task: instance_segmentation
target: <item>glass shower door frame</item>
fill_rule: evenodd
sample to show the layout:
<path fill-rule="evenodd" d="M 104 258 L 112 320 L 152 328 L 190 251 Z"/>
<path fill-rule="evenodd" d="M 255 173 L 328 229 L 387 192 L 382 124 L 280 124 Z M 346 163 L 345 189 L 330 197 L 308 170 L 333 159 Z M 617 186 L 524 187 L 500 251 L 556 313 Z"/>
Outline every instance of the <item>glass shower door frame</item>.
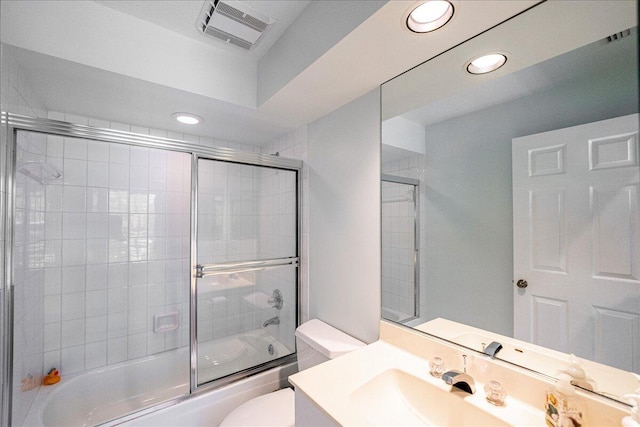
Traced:
<path fill-rule="evenodd" d="M 301 219 L 302 207 L 301 197 L 302 179 L 302 161 L 226 148 L 208 147 L 184 141 L 127 132 L 28 116 L 2 111 L 0 115 L 1 130 L 6 138 L 5 147 L 0 147 L 3 154 L 0 167 L 0 182 L 6 198 L 0 204 L 4 214 L 0 225 L 4 230 L 4 251 L 2 263 L 4 297 L 0 325 L 2 326 L 3 344 L 1 361 L 2 375 L 2 392 L 0 406 L 0 425 L 10 425 L 13 387 L 13 377 L 12 373 L 14 340 L 13 325 L 14 289 L 13 254 L 12 250 L 14 230 L 15 187 L 17 132 L 25 131 L 97 141 L 118 143 L 141 147 L 170 150 L 189 154 L 192 158 L 191 213 L 191 260 L 194 267 L 195 254 L 197 214 L 197 158 L 226 161 L 296 171 L 297 219 L 296 242 L 296 255 L 300 254 Z M 196 388 L 193 374 L 197 368 L 197 357 L 194 351 L 195 323 L 190 324 L 191 349 L 190 358 L 191 377 L 190 394 L 181 395 L 153 407 L 143 408 L 128 414 L 123 414 L 121 421 L 134 418 L 142 414 L 149 413 L 187 399 L 195 393 L 218 387 L 233 381 L 273 367 L 293 363 L 296 359 L 295 353 L 250 370 L 246 370 Z M 190 322 L 195 319 L 195 276 L 191 273 L 190 284 Z M 300 267 L 296 271 L 296 303 L 295 321 L 297 326 L 300 318 L 299 290 L 301 281 Z"/>
<path fill-rule="evenodd" d="M 239 156 L 229 152 L 220 157 L 193 153 L 192 160 L 191 232 L 191 266 L 190 315 L 191 375 L 190 382 L 192 394 L 205 390 L 218 387 L 282 364 L 294 362 L 297 358 L 295 351 L 291 354 L 277 359 L 244 369 L 238 372 L 210 381 L 198 384 L 198 307 L 197 280 L 205 277 L 220 274 L 230 274 L 240 272 L 261 271 L 286 267 L 294 267 L 296 271 L 296 299 L 295 322 L 297 327 L 301 315 L 300 310 L 299 292 L 301 280 L 301 274 L 299 265 L 300 257 L 301 217 L 302 210 L 301 189 L 302 162 L 285 159 L 278 156 L 260 155 L 259 161 L 246 155 Z M 202 264 L 198 263 L 198 197 L 199 179 L 198 174 L 199 162 L 208 160 L 291 171 L 296 172 L 296 219 L 295 256 L 289 257 L 241 262 Z"/>

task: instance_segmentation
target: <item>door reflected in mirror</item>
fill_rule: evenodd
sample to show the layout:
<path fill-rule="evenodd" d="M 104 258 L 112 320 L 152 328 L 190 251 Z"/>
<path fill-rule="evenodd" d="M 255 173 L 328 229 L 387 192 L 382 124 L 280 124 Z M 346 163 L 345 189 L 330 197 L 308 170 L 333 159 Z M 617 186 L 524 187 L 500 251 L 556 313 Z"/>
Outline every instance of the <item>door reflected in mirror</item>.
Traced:
<path fill-rule="evenodd" d="M 394 287 L 402 279 L 384 277 L 409 249 L 393 251 L 388 241 L 400 245 L 401 240 L 385 230 L 399 227 L 399 220 L 386 218 L 393 197 L 386 192 L 382 181 L 383 243 L 383 317 L 453 341 L 456 337 L 433 327 L 419 326 L 435 319 L 446 319 L 539 346 L 557 355 L 575 353 L 579 358 L 640 374 L 640 238 L 639 223 L 640 175 L 638 137 L 638 38 L 636 2 L 545 2 L 385 83 L 382 88 L 382 174 L 414 180 L 419 207 L 417 211 L 416 284 L 413 295 L 405 295 L 410 286 Z M 465 73 L 465 61 L 493 48 L 508 53 L 505 66 L 484 76 Z M 608 389 L 595 391 L 618 399 L 638 387 L 630 372 L 631 380 L 618 390 L 603 379 Z M 527 358 L 519 357 L 516 363 L 553 376 L 558 369 L 542 369 L 539 356 L 527 366 Z M 412 297 L 418 302 L 413 318 L 396 313 L 409 305 Z M 571 21 L 575 25 L 569 41 L 561 24 Z M 409 270 L 396 268 L 396 272 L 406 278 Z"/>

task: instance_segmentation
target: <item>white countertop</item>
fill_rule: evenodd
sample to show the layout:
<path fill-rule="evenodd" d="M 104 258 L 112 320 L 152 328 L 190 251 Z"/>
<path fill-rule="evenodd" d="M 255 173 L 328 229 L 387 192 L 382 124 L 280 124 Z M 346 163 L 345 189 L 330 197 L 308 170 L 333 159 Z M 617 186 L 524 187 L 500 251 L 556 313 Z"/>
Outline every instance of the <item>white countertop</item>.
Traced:
<path fill-rule="evenodd" d="M 394 369 L 401 370 L 450 394 L 451 387 L 441 380 L 430 375 L 428 361 L 384 341 L 378 341 L 361 349 L 293 375 L 289 379 L 296 389 L 306 395 L 323 411 L 338 424 L 347 426 L 356 425 L 372 425 L 371 419 L 362 412 L 366 409 L 354 404 L 353 393 L 367 383 L 386 371 Z M 486 401 L 483 389 L 484 385 L 476 381 L 476 394 L 470 394 L 455 392 L 467 404 L 472 405 L 500 419 L 509 425 L 544 425 L 544 415 L 541 408 L 534 408 L 524 403 L 507 397 L 506 406 L 498 407 Z M 542 403 L 545 396 L 540 396 Z M 442 408 L 444 412 L 448 408 Z"/>

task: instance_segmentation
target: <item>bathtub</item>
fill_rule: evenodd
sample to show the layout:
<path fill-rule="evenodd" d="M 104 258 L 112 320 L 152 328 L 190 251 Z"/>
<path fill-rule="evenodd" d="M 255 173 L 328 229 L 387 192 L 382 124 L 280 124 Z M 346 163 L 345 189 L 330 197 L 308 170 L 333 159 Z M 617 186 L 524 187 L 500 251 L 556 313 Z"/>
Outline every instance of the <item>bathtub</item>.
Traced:
<path fill-rule="evenodd" d="M 253 365 L 262 363 L 282 357 L 292 353 L 289 349 L 262 329 L 258 329 L 231 336 L 199 344 L 198 351 L 198 382 L 201 383 L 237 372 Z"/>
<path fill-rule="evenodd" d="M 66 376 L 57 385 L 40 388 L 33 404 L 24 422 L 24 426 L 90 426 L 112 421 L 116 424 L 123 422 L 118 418 L 135 419 L 134 425 L 145 425 L 145 418 L 153 416 L 154 412 L 147 411 L 141 416 L 128 416 L 134 412 L 189 394 L 189 349 L 184 347 L 155 355 Z M 226 337 L 200 344 L 199 373 L 200 382 L 230 374 L 245 367 L 275 359 L 289 353 L 288 349 L 264 331 L 260 329 Z M 165 409 L 169 410 L 178 406 L 185 410 L 185 404 L 195 407 L 209 395 L 217 401 L 228 403 L 218 408 L 210 402 L 205 406 L 210 413 L 207 419 L 222 417 L 234 407 L 227 408 L 229 402 L 241 404 L 245 395 L 247 400 L 260 394 L 261 389 L 267 392 L 286 386 L 286 378 L 279 373 L 268 371 L 243 380 L 234 388 L 235 383 L 194 397 L 190 397 Z M 170 425 L 183 425 L 182 416 Z M 238 392 L 238 385 L 242 391 L 238 396 L 226 395 Z M 295 366 L 289 368 L 291 374 L 295 372 Z M 158 425 L 157 420 L 147 425 Z M 199 416 L 197 410 L 193 416 Z"/>

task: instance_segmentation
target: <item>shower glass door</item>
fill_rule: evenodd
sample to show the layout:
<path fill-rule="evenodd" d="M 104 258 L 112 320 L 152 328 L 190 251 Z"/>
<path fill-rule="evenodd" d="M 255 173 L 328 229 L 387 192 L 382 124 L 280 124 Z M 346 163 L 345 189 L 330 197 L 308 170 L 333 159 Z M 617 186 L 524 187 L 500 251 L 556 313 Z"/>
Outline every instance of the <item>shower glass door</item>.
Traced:
<path fill-rule="evenodd" d="M 418 238 L 419 234 L 418 195 L 418 181 L 408 178 L 387 175 L 383 175 L 381 192 L 382 194 L 382 318 L 399 322 L 406 322 L 419 317 L 419 297 Z"/>
<path fill-rule="evenodd" d="M 189 361 L 187 348 L 189 337 L 189 258 L 191 165 L 191 155 L 187 153 L 107 141 L 20 130 L 15 132 L 15 159 L 12 256 L 13 300 L 12 390 L 11 425 L 39 425 L 41 414 L 46 412 L 50 425 L 96 425 L 189 393 Z M 42 394 L 43 378 L 61 383 L 50 388 L 57 394 Z M 57 123 L 55 130 L 64 132 L 65 126 Z"/>
<path fill-rule="evenodd" d="M 193 344 L 197 359 L 196 370 L 192 366 L 193 383 L 198 385 L 270 364 L 276 360 L 294 353 L 294 334 L 297 323 L 298 247 L 298 171 L 200 158 L 197 160 L 196 231 L 197 239 L 194 272 L 195 292 L 195 339 Z"/>

